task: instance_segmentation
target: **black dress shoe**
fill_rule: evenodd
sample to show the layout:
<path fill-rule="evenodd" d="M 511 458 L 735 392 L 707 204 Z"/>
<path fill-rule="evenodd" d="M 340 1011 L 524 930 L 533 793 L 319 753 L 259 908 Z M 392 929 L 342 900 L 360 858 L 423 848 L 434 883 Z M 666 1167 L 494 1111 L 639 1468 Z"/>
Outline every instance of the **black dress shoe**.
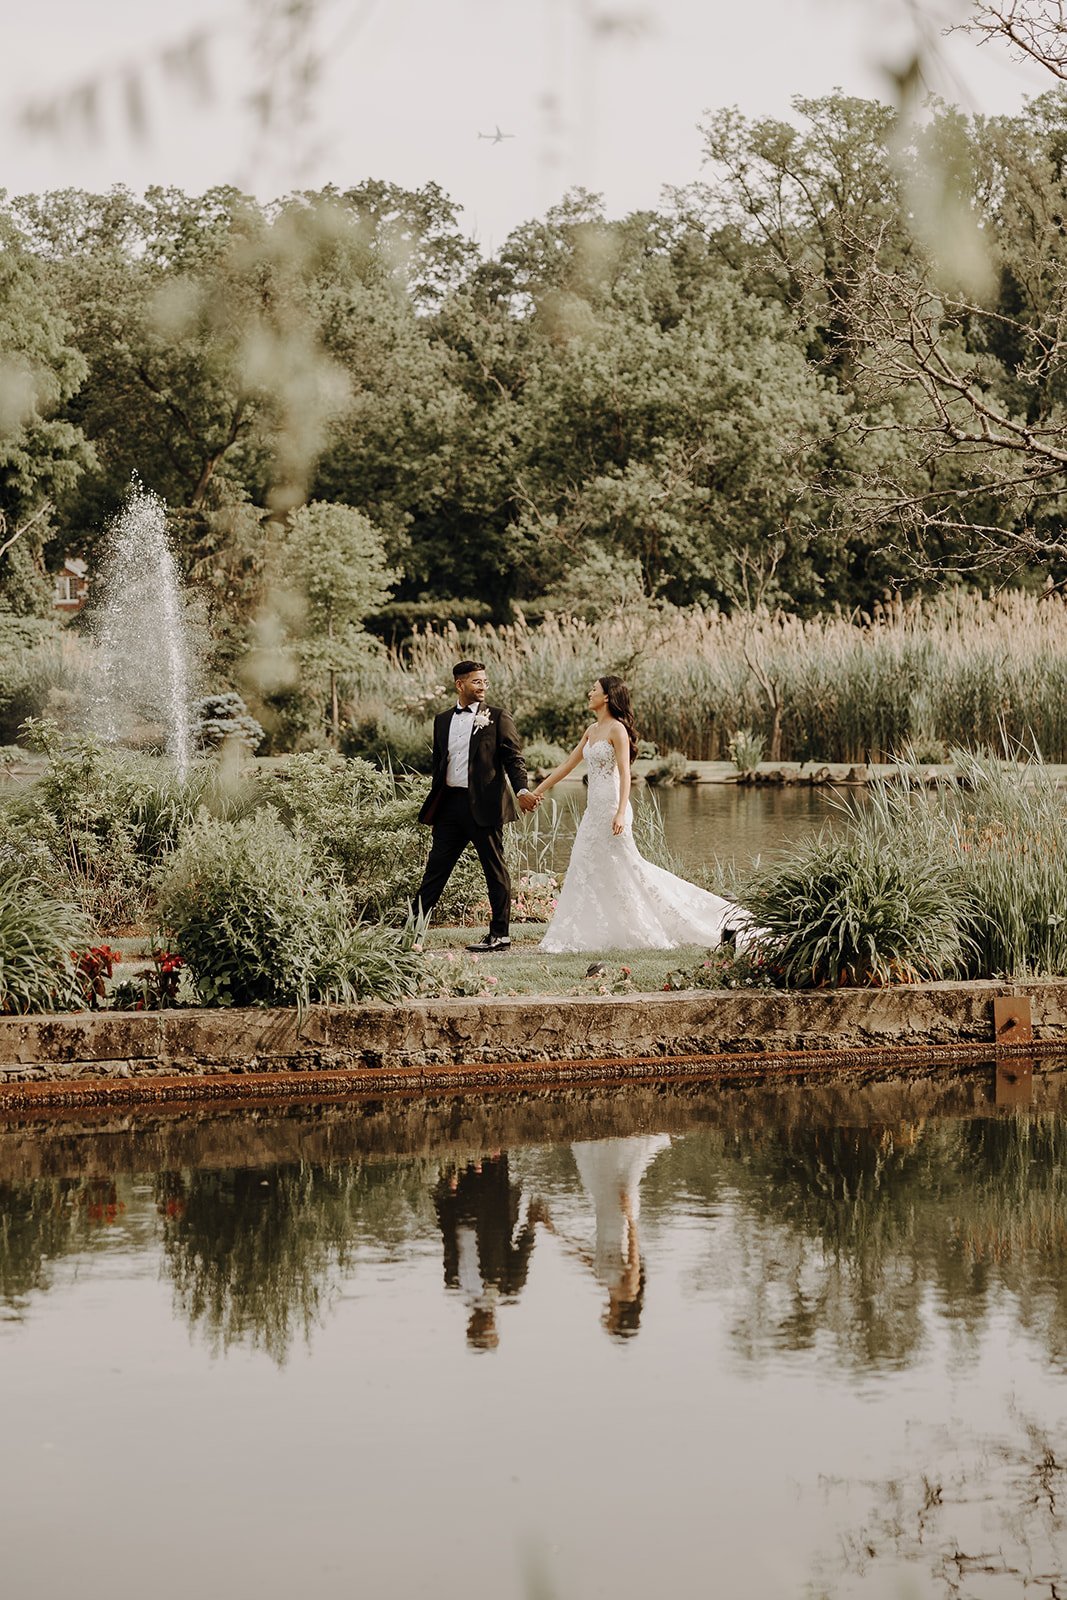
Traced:
<path fill-rule="evenodd" d="M 467 946 L 468 951 L 475 953 L 499 953 L 508 951 L 511 946 L 510 937 L 489 934 L 485 939 Z"/>

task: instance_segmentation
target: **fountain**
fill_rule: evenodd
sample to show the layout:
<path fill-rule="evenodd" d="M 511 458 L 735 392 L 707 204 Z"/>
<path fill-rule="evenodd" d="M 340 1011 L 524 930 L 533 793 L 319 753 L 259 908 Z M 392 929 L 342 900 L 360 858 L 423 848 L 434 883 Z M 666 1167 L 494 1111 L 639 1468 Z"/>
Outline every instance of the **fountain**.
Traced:
<path fill-rule="evenodd" d="M 173 761 L 179 777 L 186 777 L 191 754 L 190 669 L 179 572 L 169 545 L 165 502 L 134 477 L 123 508 L 109 525 L 104 559 L 94 582 L 93 634 L 98 652 L 91 721 L 95 732 L 112 743 L 146 743 L 155 735 Z"/>

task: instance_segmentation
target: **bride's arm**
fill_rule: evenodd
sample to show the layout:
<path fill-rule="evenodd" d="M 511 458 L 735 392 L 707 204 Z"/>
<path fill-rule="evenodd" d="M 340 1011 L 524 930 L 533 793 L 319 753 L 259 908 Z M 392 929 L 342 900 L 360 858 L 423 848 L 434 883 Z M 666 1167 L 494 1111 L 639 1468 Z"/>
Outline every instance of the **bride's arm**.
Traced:
<path fill-rule="evenodd" d="M 547 790 L 575 769 L 583 758 L 587 735 L 583 735 L 581 740 L 565 761 L 558 766 L 544 779 L 537 786 L 532 792 L 533 798 L 539 800 Z"/>
<path fill-rule="evenodd" d="M 630 753 L 629 737 L 625 728 L 619 723 L 615 723 L 609 736 L 614 749 L 619 776 L 619 799 L 617 811 L 613 819 L 612 830 L 615 835 L 621 835 L 625 829 L 626 812 L 629 801 L 631 786 Z"/>

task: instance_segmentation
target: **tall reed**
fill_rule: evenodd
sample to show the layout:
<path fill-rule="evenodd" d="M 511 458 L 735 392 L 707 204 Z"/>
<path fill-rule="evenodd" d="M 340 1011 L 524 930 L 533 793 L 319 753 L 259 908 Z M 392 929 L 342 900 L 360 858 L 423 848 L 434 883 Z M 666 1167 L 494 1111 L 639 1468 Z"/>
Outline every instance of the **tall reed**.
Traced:
<path fill-rule="evenodd" d="M 757 941 L 780 980 L 788 986 L 887 983 L 933 977 L 969 976 L 979 978 L 1067 974 L 1067 814 L 1063 793 L 1043 766 L 1033 761 L 1008 766 L 988 756 L 955 752 L 966 778 L 964 791 L 909 792 L 903 784 L 876 784 L 864 805 L 848 803 L 848 830 L 824 831 L 796 847 L 788 857 L 750 875 L 739 896 L 760 930 Z"/>
<path fill-rule="evenodd" d="M 525 738 L 541 737 L 564 743 L 578 737 L 586 722 L 585 698 L 593 678 L 614 671 L 627 678 L 634 692 L 640 733 L 665 751 L 676 747 L 693 759 L 727 759 L 729 738 L 739 728 L 750 728 L 770 751 L 777 703 L 782 759 L 856 761 L 889 759 L 916 744 L 1000 748 L 1013 741 L 1039 750 L 1047 761 L 1067 761 L 1067 603 L 1057 595 L 1038 598 L 1015 592 L 989 599 L 961 590 L 865 618 L 829 615 L 807 620 L 783 614 L 738 614 L 654 607 L 613 613 L 595 622 L 551 616 L 535 627 L 521 618 L 511 625 L 421 631 L 368 677 L 348 685 L 354 716 L 363 702 L 384 700 L 398 711 L 418 706 L 424 715 L 449 703 L 452 663 L 467 654 L 487 662 L 491 700 L 513 709 Z"/>

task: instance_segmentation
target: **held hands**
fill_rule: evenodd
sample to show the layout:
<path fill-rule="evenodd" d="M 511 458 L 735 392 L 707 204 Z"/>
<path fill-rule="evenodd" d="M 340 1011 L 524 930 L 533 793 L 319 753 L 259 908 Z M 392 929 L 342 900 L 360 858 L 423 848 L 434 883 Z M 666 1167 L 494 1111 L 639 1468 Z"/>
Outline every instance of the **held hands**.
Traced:
<path fill-rule="evenodd" d="M 518 805 L 524 813 L 529 813 L 537 809 L 541 802 L 541 795 L 527 791 L 524 791 L 517 796 Z"/>

